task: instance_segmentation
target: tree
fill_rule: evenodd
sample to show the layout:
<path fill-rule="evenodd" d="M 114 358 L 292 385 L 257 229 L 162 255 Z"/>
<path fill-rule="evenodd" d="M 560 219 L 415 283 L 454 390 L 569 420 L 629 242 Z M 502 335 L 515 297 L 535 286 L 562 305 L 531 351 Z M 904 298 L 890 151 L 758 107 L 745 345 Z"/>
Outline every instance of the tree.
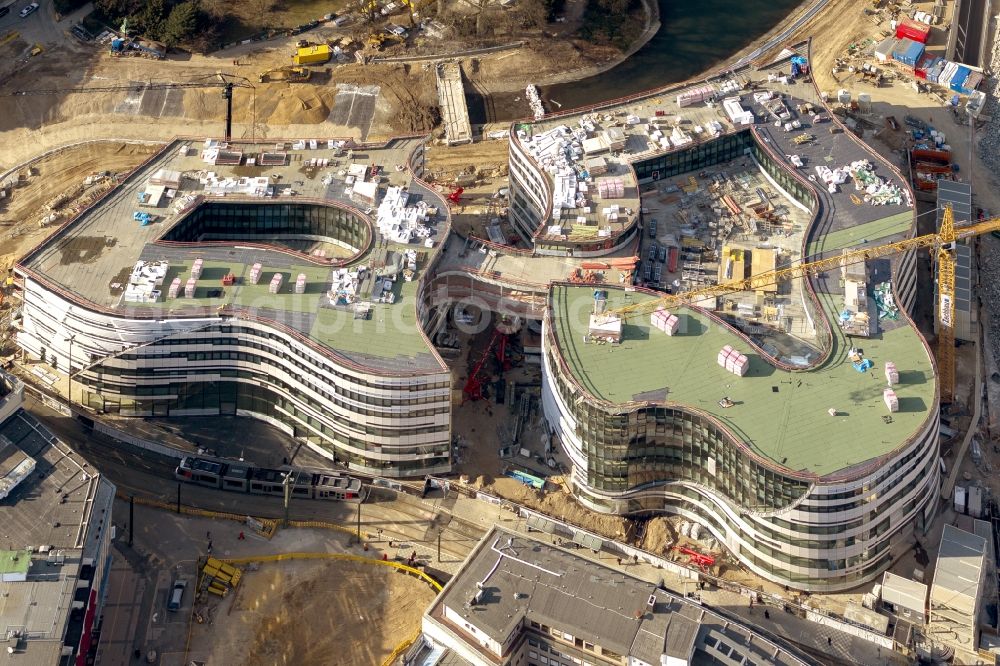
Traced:
<path fill-rule="evenodd" d="M 203 23 L 203 15 L 198 0 L 186 0 L 174 6 L 169 15 L 164 22 L 159 37 L 167 46 L 173 46 L 189 40 L 197 34 Z"/>

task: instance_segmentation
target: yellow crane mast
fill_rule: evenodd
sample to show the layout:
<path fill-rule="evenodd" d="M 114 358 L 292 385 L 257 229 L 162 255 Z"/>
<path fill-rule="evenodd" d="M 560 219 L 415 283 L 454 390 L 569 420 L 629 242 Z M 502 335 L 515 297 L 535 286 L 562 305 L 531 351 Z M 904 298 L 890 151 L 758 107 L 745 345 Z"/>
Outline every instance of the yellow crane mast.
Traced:
<path fill-rule="evenodd" d="M 660 298 L 636 303 L 605 311 L 605 316 L 625 319 L 652 313 L 659 308 L 696 303 L 702 299 L 746 291 L 755 291 L 790 279 L 810 277 L 848 265 L 926 248 L 935 252 L 938 266 L 938 305 L 936 312 L 938 327 L 938 366 L 941 385 L 942 402 L 950 402 L 954 395 L 954 311 L 955 267 L 954 252 L 956 241 L 994 231 L 1000 230 L 1000 217 L 956 228 L 950 205 L 945 211 L 939 232 L 872 247 L 847 251 L 840 255 L 813 261 L 799 263 L 789 267 L 761 273 L 742 280 L 726 282 L 674 295 L 666 295 Z"/>

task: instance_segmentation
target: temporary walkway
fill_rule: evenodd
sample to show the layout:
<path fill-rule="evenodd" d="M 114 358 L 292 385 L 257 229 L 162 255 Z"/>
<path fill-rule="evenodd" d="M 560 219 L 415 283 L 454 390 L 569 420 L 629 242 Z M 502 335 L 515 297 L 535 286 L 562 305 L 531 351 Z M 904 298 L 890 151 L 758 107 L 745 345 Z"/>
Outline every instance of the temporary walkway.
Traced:
<path fill-rule="evenodd" d="M 471 126 L 464 91 L 460 66 L 456 61 L 440 62 L 436 67 L 436 84 L 438 92 L 443 125 L 448 146 L 473 142 Z"/>

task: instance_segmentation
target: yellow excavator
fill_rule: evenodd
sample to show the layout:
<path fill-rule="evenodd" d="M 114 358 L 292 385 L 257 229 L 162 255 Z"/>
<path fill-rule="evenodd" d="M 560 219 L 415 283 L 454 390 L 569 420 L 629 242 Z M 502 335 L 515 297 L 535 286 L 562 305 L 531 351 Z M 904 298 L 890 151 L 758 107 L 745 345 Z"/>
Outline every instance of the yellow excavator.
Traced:
<path fill-rule="evenodd" d="M 384 32 L 380 33 L 373 33 L 368 36 L 367 45 L 375 50 L 380 51 L 388 45 L 390 45 L 403 41 L 402 37 L 393 33 Z"/>
<path fill-rule="evenodd" d="M 289 66 L 285 66 L 267 70 L 259 74 L 259 83 L 278 82 L 300 83 L 308 81 L 312 71 L 303 67 Z"/>

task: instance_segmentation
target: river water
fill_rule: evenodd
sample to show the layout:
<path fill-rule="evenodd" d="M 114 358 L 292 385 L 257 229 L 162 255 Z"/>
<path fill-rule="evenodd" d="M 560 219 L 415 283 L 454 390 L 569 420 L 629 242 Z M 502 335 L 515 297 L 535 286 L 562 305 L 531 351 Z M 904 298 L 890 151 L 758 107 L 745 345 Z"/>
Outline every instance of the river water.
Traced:
<path fill-rule="evenodd" d="M 792 12 L 803 0 L 659 0 L 661 29 L 645 46 L 623 63 L 602 74 L 579 81 L 541 88 L 542 95 L 549 111 L 587 105 L 686 80 L 720 63 L 768 32 Z M 495 121 L 509 120 L 527 115 L 522 94 L 496 98 L 495 110 L 475 109 L 479 100 L 469 103 L 474 123 L 488 115 Z M 518 105 L 510 103 L 517 97 L 521 98 Z"/>

